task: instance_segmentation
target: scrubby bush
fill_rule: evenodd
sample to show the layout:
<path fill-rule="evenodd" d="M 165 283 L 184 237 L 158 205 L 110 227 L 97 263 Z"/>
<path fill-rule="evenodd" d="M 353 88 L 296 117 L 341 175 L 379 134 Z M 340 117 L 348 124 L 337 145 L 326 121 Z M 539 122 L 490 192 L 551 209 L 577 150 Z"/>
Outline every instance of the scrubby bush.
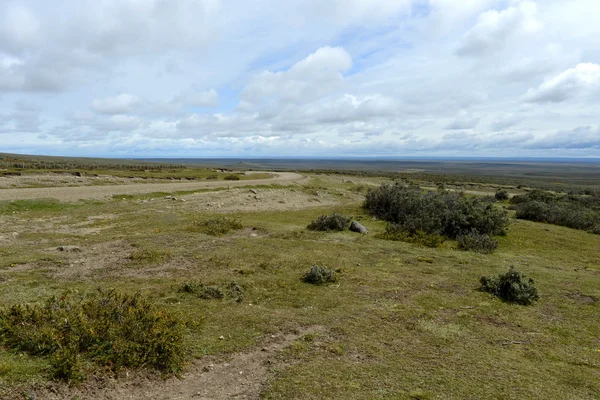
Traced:
<path fill-rule="evenodd" d="M 594 233 L 600 232 L 600 210 L 596 209 L 595 199 L 589 197 L 585 197 L 577 195 L 558 196 L 550 193 L 539 191 L 533 191 L 524 195 L 516 196 L 511 199 L 517 218 L 569 227 L 575 229 L 585 230 Z"/>
<path fill-rule="evenodd" d="M 307 229 L 315 231 L 342 231 L 346 229 L 351 222 L 351 218 L 345 216 L 341 214 L 335 213 L 330 215 L 322 215 L 308 225 Z"/>
<path fill-rule="evenodd" d="M 552 193 L 546 191 L 540 190 L 533 190 L 533 191 L 520 195 L 513 196 L 510 200 L 510 204 L 517 204 L 525 202 L 537 201 L 547 203 L 555 201 L 558 199 L 558 196 Z"/>
<path fill-rule="evenodd" d="M 506 190 L 498 190 L 495 194 L 494 196 L 496 200 L 501 201 L 508 200 L 510 196 Z"/>
<path fill-rule="evenodd" d="M 304 282 L 313 284 L 317 285 L 321 285 L 329 283 L 333 283 L 337 281 L 337 277 L 336 272 L 326 267 L 322 267 L 317 265 L 313 265 L 310 270 L 305 273 L 302 279 Z"/>
<path fill-rule="evenodd" d="M 187 231 L 198 232 L 213 236 L 222 236 L 228 233 L 233 230 L 238 230 L 243 228 L 242 224 L 238 220 L 222 216 L 217 217 L 200 221 L 195 221 L 189 226 L 187 227 Z"/>
<path fill-rule="evenodd" d="M 241 180 L 239 179 L 241 178 L 237 175 L 231 174 L 224 176 L 224 180 L 235 181 Z"/>
<path fill-rule="evenodd" d="M 523 305 L 529 305 L 540 298 L 534 282 L 531 278 L 526 279 L 524 275 L 514 269 L 514 267 L 510 267 L 509 271 L 505 274 L 501 274 L 496 277 L 488 277 L 484 276 L 480 278 L 481 290 L 492 294 L 507 302 Z"/>
<path fill-rule="evenodd" d="M 32 355 L 50 357 L 53 378 L 76 382 L 84 379 L 87 372 L 97 366 L 115 372 L 123 368 L 153 368 L 162 372 L 173 373 L 181 370 L 184 360 L 183 331 L 184 325 L 176 315 L 159 308 L 139 293 L 131 295 L 112 291 L 106 292 L 101 291 L 87 295 L 67 294 L 49 298 L 43 305 L 16 305 L 0 309 L 0 343 L 6 347 Z"/>
<path fill-rule="evenodd" d="M 487 196 L 480 197 L 480 201 L 483 203 L 489 204 L 498 202 L 498 200 L 494 197 L 496 196 L 489 195 L 485 195 Z"/>
<path fill-rule="evenodd" d="M 462 250 L 472 251 L 485 254 L 492 253 L 496 249 L 498 245 L 498 241 L 486 234 L 481 234 L 474 230 L 465 234 L 461 234 L 457 236 L 458 248 Z"/>
<path fill-rule="evenodd" d="M 509 224 L 506 212 L 497 208 L 492 204 L 487 204 L 476 198 L 469 198 L 460 193 L 444 191 L 437 191 L 423 192 L 420 188 L 397 183 L 391 185 L 385 184 L 367 194 L 363 207 L 370 211 L 374 216 L 395 224 L 400 229 L 412 235 L 419 231 L 428 234 L 435 234 L 454 239 L 460 234 L 475 229 L 480 233 L 491 235 L 500 235 L 505 233 L 505 227 Z"/>

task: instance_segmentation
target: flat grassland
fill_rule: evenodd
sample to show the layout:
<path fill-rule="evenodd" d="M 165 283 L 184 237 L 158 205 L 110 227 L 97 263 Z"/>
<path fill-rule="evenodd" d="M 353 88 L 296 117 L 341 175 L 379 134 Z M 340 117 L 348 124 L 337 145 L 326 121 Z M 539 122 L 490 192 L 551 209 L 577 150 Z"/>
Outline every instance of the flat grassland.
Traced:
<path fill-rule="evenodd" d="M 242 188 L 223 186 L 173 193 L 166 188 L 149 193 L 128 193 L 110 198 L 64 202 L 54 199 L 0 201 L 0 303 L 5 307 L 16 304 L 34 304 L 66 291 L 85 293 L 101 288 L 133 293 L 140 291 L 166 310 L 194 322 L 185 332 L 186 368 L 179 376 L 158 376 L 148 371 L 126 370 L 116 375 L 98 373 L 76 386 L 49 379 L 50 359 L 0 347 L 0 398 L 87 399 L 188 399 L 594 399 L 600 397 L 600 236 L 567 228 L 511 218 L 507 236 L 498 238 L 499 248 L 487 255 L 457 250 L 454 240 L 434 249 L 375 237 L 385 229 L 385 222 L 374 219 L 360 206 L 368 189 L 392 180 L 390 175 L 347 176 L 342 174 L 304 173 L 305 180 L 254 183 Z M 541 299 L 532 306 L 511 305 L 478 290 L 480 276 L 506 272 L 511 265 L 535 280 Z M 370 230 L 365 236 L 347 231 L 332 233 L 307 231 L 306 226 L 320 215 L 336 212 L 351 216 Z M 243 298 L 205 299 L 180 290 L 189 281 L 226 288 L 234 282 L 243 289 Z M 216 237 L 192 228 L 200 221 L 224 215 L 243 227 Z M 302 282 L 301 277 L 315 263 L 338 271 L 338 282 L 318 287 Z M 476 193 L 492 193 L 501 185 L 481 183 L 467 187 Z M 437 179 L 417 181 L 423 187 L 436 187 Z M 58 251 L 59 246 L 76 246 L 80 251 Z M 505 186 L 512 195 L 527 189 Z"/>

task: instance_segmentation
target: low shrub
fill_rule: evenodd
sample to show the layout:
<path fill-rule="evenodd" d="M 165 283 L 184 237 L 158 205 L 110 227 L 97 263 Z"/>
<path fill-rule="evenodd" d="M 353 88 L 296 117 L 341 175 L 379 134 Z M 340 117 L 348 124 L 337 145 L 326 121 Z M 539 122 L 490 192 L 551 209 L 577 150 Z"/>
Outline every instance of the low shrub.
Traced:
<path fill-rule="evenodd" d="M 336 272 L 326 267 L 322 267 L 317 265 L 313 265 L 310 270 L 305 273 L 302 279 L 304 282 L 313 284 L 320 285 L 337 282 L 337 277 Z"/>
<path fill-rule="evenodd" d="M 239 179 L 241 178 L 237 175 L 231 174 L 224 176 L 224 180 L 235 181 L 241 180 Z"/>
<path fill-rule="evenodd" d="M 495 194 L 494 196 L 496 200 L 500 201 L 504 201 L 509 199 L 510 197 L 507 191 L 505 190 L 498 190 Z"/>
<path fill-rule="evenodd" d="M 492 253 L 498 246 L 498 241 L 486 234 L 481 234 L 475 230 L 471 230 L 473 231 L 457 236 L 458 248 L 462 250 L 468 251 L 472 251 L 480 253 L 487 254 Z"/>
<path fill-rule="evenodd" d="M 224 216 L 217 217 L 200 221 L 195 221 L 189 226 L 187 227 L 187 231 L 198 232 L 213 236 L 222 236 L 228 233 L 233 230 L 238 230 L 243 228 L 242 224 L 236 219 L 232 219 Z"/>
<path fill-rule="evenodd" d="M 342 231 L 346 229 L 351 222 L 351 218 L 345 216 L 341 214 L 335 213 L 330 215 L 322 215 L 308 225 L 307 229 L 315 231 Z"/>
<path fill-rule="evenodd" d="M 231 297 L 235 298 L 236 302 L 240 303 L 243 301 L 245 292 L 243 287 L 237 282 L 236 281 L 232 281 L 229 285 L 229 293 Z"/>
<path fill-rule="evenodd" d="M 182 285 L 181 290 L 183 292 L 193 294 L 203 299 L 220 299 L 224 298 L 224 294 L 222 289 L 218 286 L 214 285 L 205 285 L 200 283 L 194 282 L 186 282 Z"/>
<path fill-rule="evenodd" d="M 523 305 L 530 305 L 539 299 L 539 294 L 532 278 L 526 279 L 524 275 L 514 269 L 514 267 L 510 267 L 509 271 L 505 274 L 501 274 L 496 277 L 488 277 L 484 276 L 480 278 L 481 290 L 492 294 L 507 302 Z"/>
<path fill-rule="evenodd" d="M 556 201 L 549 203 L 534 200 L 532 201 L 519 203 L 515 206 L 517 218 L 569 227 L 570 228 L 589 231 L 593 233 L 595 229 L 600 223 L 600 213 L 576 203 L 565 201 Z"/>
<path fill-rule="evenodd" d="M 41 305 L 16 305 L 0 309 L 0 343 L 6 347 L 32 355 L 50 357 L 53 378 L 75 382 L 83 381 L 87 373 L 99 367 L 115 372 L 123 368 L 152 368 L 162 372 L 173 373 L 180 371 L 184 363 L 183 322 L 175 315 L 159 308 L 139 293 L 131 295 L 112 291 L 100 291 L 83 296 L 69 293 L 50 298 Z"/>
<path fill-rule="evenodd" d="M 479 232 L 491 235 L 501 235 L 505 233 L 505 227 L 509 224 L 506 212 L 475 197 L 467 197 L 460 193 L 445 191 L 441 190 L 425 192 L 418 187 L 404 185 L 397 183 L 392 185 L 384 184 L 378 188 L 369 192 L 363 205 L 371 214 L 379 218 L 395 224 L 400 229 L 412 235 L 419 231 L 432 235 L 439 235 L 454 239 L 460 234 L 475 229 Z"/>
<path fill-rule="evenodd" d="M 536 189 L 530 192 L 520 195 L 513 196 L 510 200 L 510 204 L 516 204 L 534 201 L 537 201 L 547 203 L 553 202 L 557 200 L 558 196 L 552 193 L 545 191 Z"/>

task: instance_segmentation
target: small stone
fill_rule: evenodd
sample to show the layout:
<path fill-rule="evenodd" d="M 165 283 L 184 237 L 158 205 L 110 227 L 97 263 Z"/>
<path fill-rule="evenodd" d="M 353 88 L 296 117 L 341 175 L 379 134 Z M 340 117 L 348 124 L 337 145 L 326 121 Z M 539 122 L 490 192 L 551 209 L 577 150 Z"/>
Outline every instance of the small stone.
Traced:
<path fill-rule="evenodd" d="M 220 336 L 219 339 L 220 340 L 225 340 L 225 337 L 224 336 Z"/>
<path fill-rule="evenodd" d="M 257 191 L 253 189 L 250 189 L 250 192 L 256 195 L 257 193 Z"/>

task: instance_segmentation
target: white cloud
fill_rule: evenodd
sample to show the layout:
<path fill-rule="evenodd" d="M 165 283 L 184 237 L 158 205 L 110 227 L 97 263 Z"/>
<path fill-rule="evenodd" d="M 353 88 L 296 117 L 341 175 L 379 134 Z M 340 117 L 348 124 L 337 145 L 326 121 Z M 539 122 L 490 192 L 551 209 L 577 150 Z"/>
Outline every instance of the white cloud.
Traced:
<path fill-rule="evenodd" d="M 545 81 L 537 88 L 530 88 L 522 99 L 527 102 L 537 103 L 538 102 L 553 102 L 557 103 L 600 88 L 600 65 L 593 63 L 580 63 L 575 67 L 567 70 Z"/>
<path fill-rule="evenodd" d="M 457 117 L 445 126 L 445 130 L 462 130 L 475 128 L 479 122 L 480 119 L 471 115 L 465 111 L 461 111 Z"/>
<path fill-rule="evenodd" d="M 504 130 L 508 128 L 512 127 L 516 125 L 522 121 L 522 117 L 514 114 L 510 114 L 501 115 L 490 124 L 490 129 L 495 132 Z"/>
<path fill-rule="evenodd" d="M 545 135 L 525 144 L 525 148 L 532 149 L 552 150 L 559 149 L 595 149 L 596 151 L 600 149 L 600 126 L 583 126 L 567 131 L 560 131 L 553 134 Z"/>
<path fill-rule="evenodd" d="M 322 47 L 304 59 L 298 62 L 286 71 L 273 72 L 265 71 L 254 77 L 244 89 L 240 96 L 243 106 L 247 108 L 262 102 L 272 102 L 295 103 L 313 100 L 331 94 L 334 90 L 342 87 L 344 79 L 343 74 L 352 67 L 352 58 L 347 51 L 339 47 Z"/>
<path fill-rule="evenodd" d="M 12 2 L 6 2 L 0 5 L 0 42 L 0 50 L 8 51 L 14 54 L 20 54 L 38 43 L 40 39 L 40 24 L 38 20 L 31 10 L 20 4 Z"/>
<path fill-rule="evenodd" d="M 457 50 L 457 54 L 463 56 L 479 56 L 488 52 L 493 52 L 503 48 L 511 37 L 535 33 L 541 29 L 541 23 L 536 19 L 537 10 L 537 6 L 535 2 L 531 1 L 522 1 L 502 11 L 494 10 L 490 10 L 480 14 L 474 27 L 465 34 L 462 42 Z"/>
<path fill-rule="evenodd" d="M 204 91 L 190 91 L 183 93 L 172 100 L 172 104 L 179 104 L 183 106 L 200 108 L 211 107 L 216 107 L 219 103 L 219 96 L 216 90 L 211 89 Z"/>
<path fill-rule="evenodd" d="M 363 155 L 446 154 L 458 155 L 595 154 L 594 138 L 596 126 L 600 95 L 597 71 L 600 61 L 596 0 L 345 0 L 307 0 L 238 2 L 234 7 L 221 0 L 91 0 L 48 2 L 25 0 L 0 1 L 0 126 L 4 147 L 61 153 L 93 152 L 97 155 L 244 154 L 278 155 L 345 154 Z M 558 132 L 580 147 L 560 145 L 556 136 Z"/>
<path fill-rule="evenodd" d="M 142 102 L 139 98 L 133 95 L 125 93 L 123 93 L 116 96 L 93 100 L 91 107 L 93 111 L 104 114 L 124 114 L 132 112 Z"/>

